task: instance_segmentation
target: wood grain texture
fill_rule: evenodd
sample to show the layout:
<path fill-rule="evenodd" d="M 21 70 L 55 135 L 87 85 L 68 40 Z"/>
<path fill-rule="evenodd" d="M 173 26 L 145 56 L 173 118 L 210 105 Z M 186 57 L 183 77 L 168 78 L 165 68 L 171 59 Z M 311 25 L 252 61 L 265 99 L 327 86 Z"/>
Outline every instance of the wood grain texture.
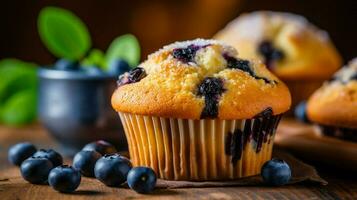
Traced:
<path fill-rule="evenodd" d="M 0 200 L 12 200 L 19 199 L 23 200 L 30 199 L 52 200 L 89 199 L 104 199 L 108 200 L 115 199 L 212 199 L 301 199 L 357 199 L 357 180 L 336 178 L 329 174 L 322 177 L 327 179 L 330 184 L 326 186 L 306 184 L 300 184 L 281 187 L 233 187 L 211 188 L 195 188 L 173 189 L 157 189 L 153 194 L 147 195 L 138 194 L 131 190 L 126 188 L 111 188 L 105 186 L 95 179 L 83 178 L 80 186 L 74 194 L 62 194 L 52 190 L 49 186 L 43 185 L 33 185 L 26 182 L 21 178 L 18 168 L 10 166 L 6 160 L 7 148 L 14 143 L 22 141 L 30 141 L 41 147 L 50 147 L 59 148 L 54 142 L 38 124 L 20 129 L 0 127 Z M 282 125 L 284 128 L 285 121 Z"/>
<path fill-rule="evenodd" d="M 280 128 L 279 133 L 275 139 L 275 144 L 288 150 L 306 159 L 314 161 L 318 161 L 322 164 L 325 164 L 345 169 L 357 171 L 357 143 L 322 135 L 313 125 L 308 125 L 293 121 L 285 121 L 283 125 Z"/>

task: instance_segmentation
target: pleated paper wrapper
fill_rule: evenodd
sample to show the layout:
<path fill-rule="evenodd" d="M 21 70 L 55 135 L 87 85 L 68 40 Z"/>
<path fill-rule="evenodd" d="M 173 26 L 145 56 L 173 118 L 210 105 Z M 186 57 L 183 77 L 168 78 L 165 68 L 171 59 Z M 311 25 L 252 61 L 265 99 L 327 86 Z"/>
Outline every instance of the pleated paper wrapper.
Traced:
<path fill-rule="evenodd" d="M 130 158 L 134 166 L 147 166 L 152 168 L 160 179 L 172 180 L 206 181 L 211 180 L 230 180 L 259 174 L 262 166 L 266 161 L 271 159 L 273 144 L 273 139 L 277 125 L 281 117 L 280 115 L 275 116 L 255 118 L 247 120 L 231 120 L 207 119 L 197 120 L 170 118 L 147 116 L 125 113 L 119 113 L 125 132 L 129 147 Z"/>

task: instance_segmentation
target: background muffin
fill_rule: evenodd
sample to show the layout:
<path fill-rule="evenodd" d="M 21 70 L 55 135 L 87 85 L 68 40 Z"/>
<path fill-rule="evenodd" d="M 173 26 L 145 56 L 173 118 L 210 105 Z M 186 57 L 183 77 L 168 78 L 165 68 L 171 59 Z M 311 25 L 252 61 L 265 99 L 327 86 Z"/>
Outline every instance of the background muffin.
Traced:
<path fill-rule="evenodd" d="M 286 86 L 265 68 L 264 63 L 238 58 L 235 49 L 213 40 L 206 40 L 198 39 L 191 41 L 174 43 L 149 56 L 147 60 L 137 68 L 121 76 L 118 82 L 119 87 L 112 96 L 112 106 L 119 112 L 128 139 L 130 155 L 135 165 L 145 165 L 153 168 L 161 178 L 180 180 L 206 180 L 231 179 L 258 174 L 263 163 L 271 157 L 273 135 L 282 113 L 288 110 L 291 102 L 290 94 Z"/>
<path fill-rule="evenodd" d="M 352 140 L 357 141 L 357 65 L 357 58 L 349 62 L 350 63 L 335 74 L 332 79 L 327 82 L 312 95 L 307 104 L 307 114 L 309 119 L 319 125 L 322 133 L 329 135 Z"/>
<path fill-rule="evenodd" d="M 266 64 L 269 69 L 286 83 L 291 91 L 294 105 L 300 101 L 307 98 L 315 90 L 338 69 L 341 63 L 341 58 L 330 40 L 327 33 L 319 29 L 307 21 L 304 17 L 288 13 L 265 11 L 259 11 L 242 15 L 230 23 L 222 30 L 215 35 L 214 38 L 225 42 L 235 47 L 242 58 L 256 58 L 261 60 Z"/>

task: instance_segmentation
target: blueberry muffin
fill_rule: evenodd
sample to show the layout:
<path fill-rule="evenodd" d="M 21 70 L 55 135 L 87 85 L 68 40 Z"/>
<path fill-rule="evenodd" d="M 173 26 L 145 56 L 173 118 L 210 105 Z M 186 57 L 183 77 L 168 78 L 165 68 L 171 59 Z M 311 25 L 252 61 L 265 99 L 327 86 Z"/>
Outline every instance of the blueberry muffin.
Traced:
<path fill-rule="evenodd" d="M 304 17 L 288 13 L 265 11 L 258 11 L 242 15 L 230 23 L 222 30 L 217 33 L 214 38 L 225 42 L 236 48 L 239 52 L 240 57 L 247 59 L 255 58 L 262 60 L 273 73 L 286 83 L 292 93 L 293 105 L 294 106 L 301 101 L 306 99 L 327 79 L 341 66 L 341 60 L 340 56 L 331 42 L 326 32 L 319 29 L 307 21 Z"/>
<path fill-rule="evenodd" d="M 197 40 L 173 43 L 150 55 L 147 60 L 131 71 L 119 77 L 118 86 L 112 97 L 112 105 L 119 114 L 128 140 L 130 156 L 135 166 L 143 165 L 152 167 L 160 178 L 171 180 L 193 180 L 197 181 L 234 179 L 258 174 L 264 162 L 271 158 L 274 134 L 282 114 L 289 109 L 291 102 L 290 94 L 285 84 L 268 71 L 264 63 L 239 58 L 235 49 L 213 40 Z"/>
<path fill-rule="evenodd" d="M 357 64 L 357 57 L 346 66 L 341 69 L 327 82 L 311 96 L 307 104 L 307 115 L 309 119 L 319 125 L 320 132 L 327 135 L 349 140 L 357 141 Z"/>

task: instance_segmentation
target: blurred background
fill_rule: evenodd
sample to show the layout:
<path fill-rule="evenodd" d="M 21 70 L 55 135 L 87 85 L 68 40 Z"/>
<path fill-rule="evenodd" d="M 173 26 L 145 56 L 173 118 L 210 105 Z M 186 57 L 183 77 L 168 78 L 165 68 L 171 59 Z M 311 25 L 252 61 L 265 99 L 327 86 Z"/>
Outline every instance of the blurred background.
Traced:
<path fill-rule="evenodd" d="M 93 41 L 93 46 L 104 50 L 116 36 L 126 33 L 132 33 L 138 37 L 142 47 L 142 59 L 145 59 L 147 55 L 163 45 L 174 41 L 190 39 L 199 37 L 208 38 L 226 25 L 230 21 L 242 13 L 257 10 L 268 10 L 292 12 L 305 16 L 310 22 L 327 31 L 346 61 L 357 55 L 356 49 L 357 39 L 357 1 L 349 0 L 271 0 L 267 1 L 251 0 L 157 0 L 150 1 L 146 0 L 110 0 L 100 1 L 78 0 L 74 1 L 54 0 L 8 0 L 0 2 L 0 59 L 7 57 L 13 57 L 41 64 L 48 64 L 55 61 L 55 57 L 50 54 L 42 43 L 38 34 L 36 22 L 39 11 L 44 7 L 49 5 L 62 7 L 71 10 L 87 24 Z"/>

